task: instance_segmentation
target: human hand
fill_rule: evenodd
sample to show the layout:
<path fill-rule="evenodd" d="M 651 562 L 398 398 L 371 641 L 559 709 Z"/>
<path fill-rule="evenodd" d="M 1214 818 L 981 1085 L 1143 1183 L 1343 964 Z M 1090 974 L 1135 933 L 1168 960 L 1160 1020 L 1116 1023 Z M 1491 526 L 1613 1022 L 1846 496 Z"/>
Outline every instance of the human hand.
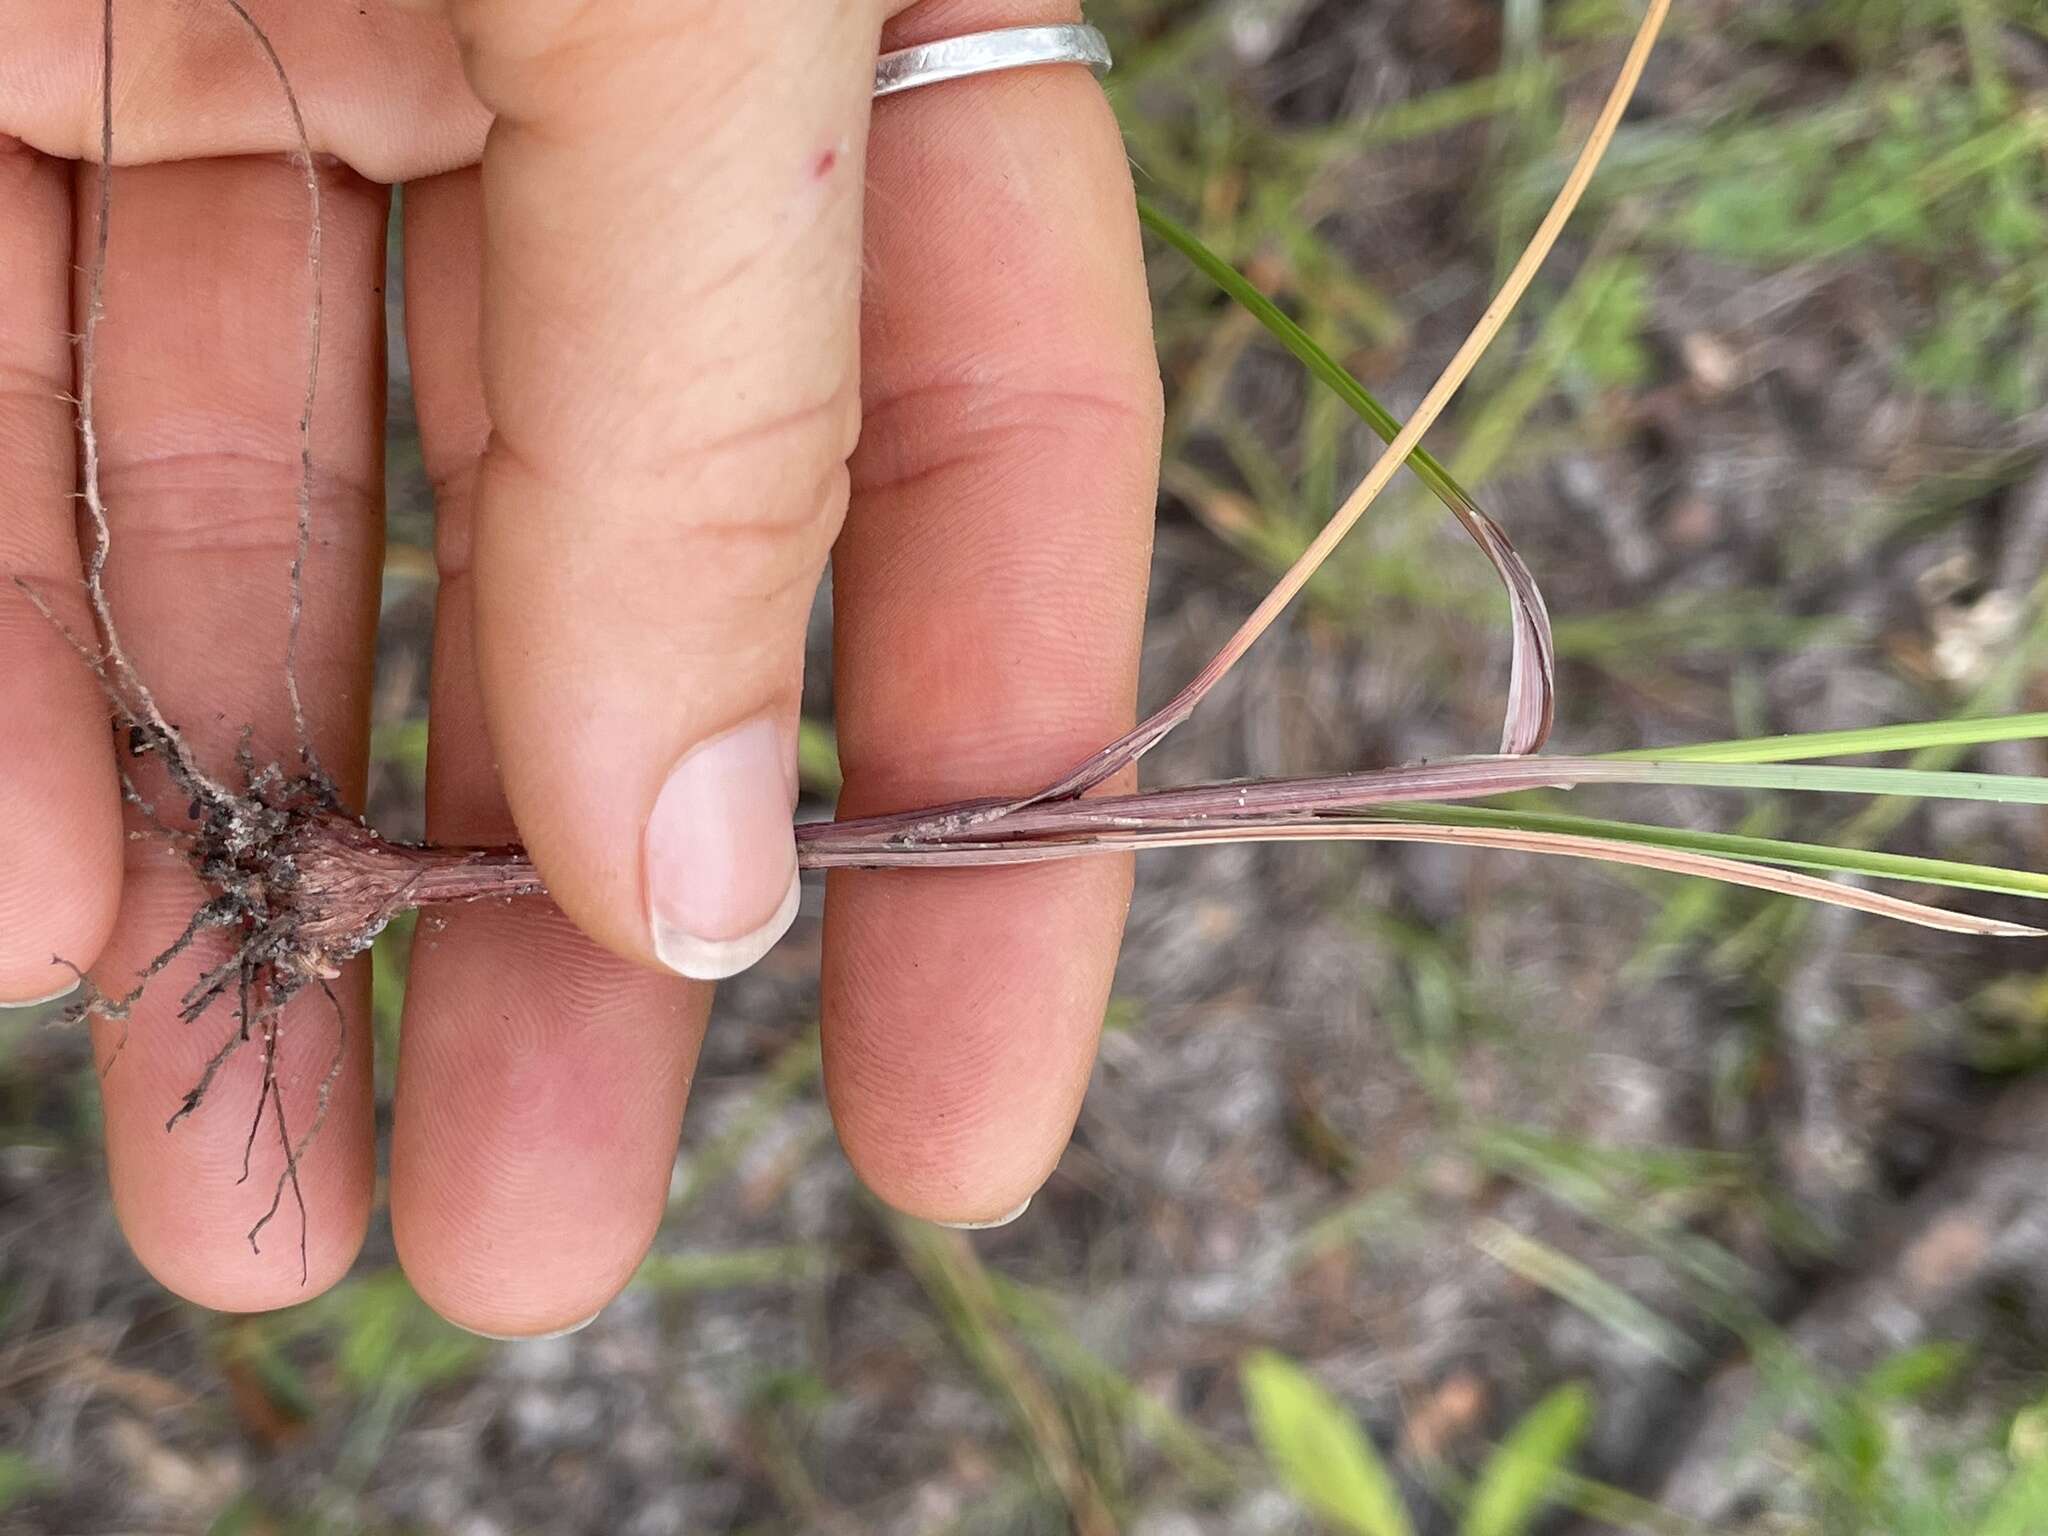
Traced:
<path fill-rule="evenodd" d="M 389 1195 L 400 1256 L 419 1293 L 452 1320 L 495 1335 L 545 1333 L 591 1316 L 625 1284 L 656 1228 L 711 987 L 773 942 L 791 916 L 793 744 L 807 610 L 829 549 L 834 561 L 836 698 L 847 816 L 1037 788 L 1131 720 L 1160 411 L 1140 253 L 1120 138 L 1095 82 L 1072 65 L 976 77 L 869 106 L 876 47 L 1075 17 L 1065 0 L 873 0 L 790 9 L 731 0 L 455 0 L 450 15 L 373 0 L 249 0 L 297 88 L 324 184 L 324 316 L 315 436 L 315 531 L 298 668 L 318 752 L 349 793 L 361 794 L 381 544 L 385 189 L 404 182 L 408 336 L 441 565 L 427 815 L 436 842 L 525 840 L 559 902 L 457 909 L 421 923 L 404 1023 Z M 114 183 L 95 405 L 113 539 L 106 584 L 128 651 L 179 729 L 224 773 L 246 724 L 264 761 L 293 751 L 282 679 L 310 283 L 298 142 L 269 65 L 224 0 L 118 0 Z M 834 873 L 828 891 L 823 980 L 826 1092 L 850 1161 L 882 1199 L 922 1217 L 972 1223 L 1012 1213 L 1049 1174 L 1079 1109 L 1129 890 L 1120 859 L 988 871 Z M 184 956 L 122 1023 L 94 1023 L 104 1086 L 111 1186 L 132 1246 L 165 1285 L 206 1305 L 243 1311 L 300 1301 L 345 1271 L 366 1228 L 374 1170 L 366 970 L 340 980 L 346 1048 L 325 1131 L 304 1167 L 310 1284 L 294 1242 L 242 1239 L 284 1156 L 267 1133 L 238 1187 L 260 1063 L 232 1057 L 202 1111 L 167 1136 L 163 1125 L 230 1025 L 178 1021 L 178 995 L 227 949 L 219 940 Z M 80 633 L 72 358 L 96 214 L 98 136 L 101 8 L 97 0 L 0 0 L 0 272 L 0 567 L 35 582 Z M 88 962 L 112 992 L 177 935 L 197 900 L 189 869 L 159 841 L 125 841 L 104 700 L 64 640 L 17 595 L 0 608 L 0 1001 L 29 1001 L 69 980 L 49 957 Z M 308 1123 L 336 1035 L 326 999 L 306 993 L 286 1013 L 280 1072 L 295 1126 Z"/>

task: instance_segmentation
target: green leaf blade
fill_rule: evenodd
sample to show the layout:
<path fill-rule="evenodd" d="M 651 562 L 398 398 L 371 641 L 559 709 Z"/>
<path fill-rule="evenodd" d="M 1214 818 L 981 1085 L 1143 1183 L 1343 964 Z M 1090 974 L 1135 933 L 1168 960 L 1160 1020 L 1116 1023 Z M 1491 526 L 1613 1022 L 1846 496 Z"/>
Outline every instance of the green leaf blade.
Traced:
<path fill-rule="evenodd" d="M 2048 1526 L 2048 1459 L 2024 1463 L 2015 1470 L 1993 1499 L 1991 1506 L 1975 1529 L 1974 1536 L 2034 1536 Z"/>
<path fill-rule="evenodd" d="M 1913 723 L 1837 731 L 1784 735 L 1642 749 L 1604 754 L 1608 760 L 1744 764 L 1775 763 L 1943 747 L 1959 747 L 2048 738 L 2048 712 L 2041 712 Z"/>
<path fill-rule="evenodd" d="M 1992 865 L 1731 833 L 1706 831 L 1571 815 L 1427 803 L 1375 808 L 1374 819 L 1431 822 L 1599 837 L 1616 841 L 1795 868 L 1832 871 L 2041 900 L 2048 899 L 2048 873 Z"/>
<path fill-rule="evenodd" d="M 1524 1415 L 1483 1468 L 1461 1527 L 1462 1536 L 1521 1536 L 1557 1495 L 1565 1465 L 1586 1432 L 1592 1413 L 1591 1395 L 1578 1384 L 1567 1384 L 1552 1391 Z"/>
<path fill-rule="evenodd" d="M 1245 1360 L 1240 1378 L 1255 1437 L 1283 1488 L 1318 1515 L 1359 1536 L 1415 1536 L 1393 1477 L 1368 1437 L 1346 1409 L 1306 1372 L 1278 1354 L 1261 1350 Z"/>

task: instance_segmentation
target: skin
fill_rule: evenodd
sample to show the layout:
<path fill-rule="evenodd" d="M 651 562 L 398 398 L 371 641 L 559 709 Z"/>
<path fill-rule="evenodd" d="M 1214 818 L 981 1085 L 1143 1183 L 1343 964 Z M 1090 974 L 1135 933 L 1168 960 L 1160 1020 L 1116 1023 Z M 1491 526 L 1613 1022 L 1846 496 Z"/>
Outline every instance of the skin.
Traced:
<path fill-rule="evenodd" d="M 696 744 L 798 699 L 804 618 L 828 552 L 834 564 L 838 717 L 849 816 L 1038 787 L 1131 723 L 1161 408 L 1122 145 L 1097 83 L 1073 66 L 978 78 L 869 104 L 875 50 L 985 28 L 1074 19 L 1063 0 L 934 0 L 806 6 L 803 24 L 752 0 L 251 1 L 302 97 L 326 192 L 325 324 L 315 445 L 318 475 L 301 672 L 317 747 L 351 795 L 362 789 L 381 533 L 382 291 L 390 184 L 404 183 L 408 341 L 441 563 L 427 812 L 436 841 L 525 840 L 559 900 L 434 915 L 416 945 L 399 1072 L 389 1200 L 402 1261 L 421 1294 L 452 1321 L 494 1334 L 539 1334 L 587 1319 L 624 1285 L 656 1228 L 711 989 L 658 968 L 641 891 L 642 834 L 668 768 Z M 281 673 L 308 301 L 303 193 L 277 83 L 226 5 L 121 2 L 117 20 L 115 183 L 97 403 L 114 540 L 109 593 L 136 665 L 208 765 L 224 775 L 244 723 L 264 756 L 292 751 Z M 918 1216 L 965 1223 L 1009 1213 L 1044 1182 L 1071 1130 L 1090 1065 L 1130 886 L 1122 860 L 1004 871 L 833 874 L 826 897 L 823 1027 L 827 1093 L 847 1156 L 879 1197 Z M 367 1225 L 373 1177 L 366 976 L 357 965 L 335 987 L 347 1028 L 330 1119 L 305 1167 L 308 1284 L 290 1208 L 255 1253 L 244 1238 L 283 1161 L 268 1121 L 237 1184 L 261 1074 L 254 1051 L 231 1058 L 206 1106 L 167 1137 L 162 1125 L 227 1027 L 176 1021 L 176 996 L 224 946 L 210 942 L 166 974 L 127 1024 L 98 1023 L 113 1198 L 137 1255 L 168 1287 L 209 1306 L 242 1311 L 298 1302 L 344 1273 Z M 0 567 L 31 580 L 82 630 L 70 389 L 95 218 L 100 17 L 97 0 L 0 0 Z M 8 587 L 0 609 L 0 1003 L 61 988 L 60 954 L 117 989 L 192 911 L 192 879 L 158 843 L 126 840 L 103 701 L 65 643 Z M 311 993 L 287 1014 L 281 1073 L 292 1134 L 306 1125 L 336 1037 L 334 1005 Z"/>

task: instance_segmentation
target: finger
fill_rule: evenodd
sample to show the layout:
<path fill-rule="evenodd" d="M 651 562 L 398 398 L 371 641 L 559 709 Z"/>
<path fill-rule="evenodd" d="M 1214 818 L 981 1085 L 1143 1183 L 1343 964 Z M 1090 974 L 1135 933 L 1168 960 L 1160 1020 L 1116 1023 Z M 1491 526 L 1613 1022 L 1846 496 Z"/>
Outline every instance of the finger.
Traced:
<path fill-rule="evenodd" d="M 863 338 L 866 424 L 854 467 L 854 506 L 834 556 L 836 698 L 846 789 L 840 812 L 856 815 L 1036 789 L 1131 723 L 1156 477 L 1160 404 L 1132 195 L 1116 127 L 1099 89 L 1081 68 L 1060 67 L 953 82 L 879 103 L 873 131 Z M 843 1145 L 867 1184 L 898 1208 L 945 1222 L 984 1222 L 1014 1214 L 1049 1173 L 1072 1127 L 1093 1056 L 1130 887 L 1126 861 L 1085 860 L 1070 865 L 959 873 L 835 872 L 828 887 L 824 1035 L 826 1085 Z M 1054 0 L 984 0 L 916 8 L 891 28 L 889 47 L 985 28 L 1072 19 Z"/>
<path fill-rule="evenodd" d="M 372 180 L 391 182 L 474 162 L 481 148 L 489 116 L 464 83 L 454 40 L 444 20 L 378 0 L 245 0 L 247 13 L 269 38 L 296 88 L 314 152 L 335 156 Z M 269 60 L 227 0 L 188 0 L 178 4 L 118 4 L 114 19 L 115 159 L 125 164 L 291 152 L 299 143 Z M 0 67 L 0 134 L 12 134 L 50 155 L 74 160 L 99 157 L 104 0 L 0 0 L 0 36 L 9 40 Z"/>
<path fill-rule="evenodd" d="M 298 429 L 311 284 L 306 257 L 306 191 L 298 168 L 280 158 L 139 168 L 115 175 L 104 312 L 97 339 L 97 413 L 113 547 L 106 572 L 111 609 L 135 667 L 209 773 L 234 783 L 236 739 L 249 726 L 257 762 L 297 763 L 283 675 L 300 469 Z M 179 998 L 202 973 L 231 956 L 232 942 L 215 931 L 149 985 L 128 1024 L 96 1020 L 114 1204 L 137 1256 L 170 1289 L 209 1306 L 245 1311 L 303 1300 L 346 1270 L 365 1230 L 373 1176 L 365 962 L 352 965 L 333 986 L 341 1012 L 314 988 L 284 1012 L 278 1068 L 286 1132 L 306 1133 L 338 1047 L 340 1065 L 324 1126 L 299 1173 L 307 1210 L 304 1283 L 292 1194 L 256 1252 L 245 1235 L 268 1204 L 285 1164 L 275 1103 L 265 1111 L 242 1183 L 243 1159 L 263 1082 L 261 1040 L 233 1053 L 196 1112 L 167 1134 L 165 1123 L 235 1029 L 231 997 L 191 1025 L 178 1019 Z M 324 325 L 315 427 L 314 527 L 297 672 L 317 752 L 350 801 L 361 796 L 381 529 L 382 269 L 386 194 L 345 172 L 328 173 L 324 189 Z M 177 936 L 205 895 L 181 856 L 159 834 L 133 843 L 115 938 L 95 979 L 116 993 Z M 80 263 L 92 252 L 90 196 L 81 198 Z"/>
<path fill-rule="evenodd" d="M 415 938 L 401 1050 L 392 1155 L 392 1216 L 400 1255 L 415 1289 L 446 1318 L 496 1337 L 560 1331 L 592 1316 L 621 1289 L 647 1250 L 664 1210 L 681 1118 L 711 989 L 631 964 L 584 938 L 552 904 L 540 900 L 454 909 L 424 919 Z M 488 433 L 479 368 L 479 269 L 483 209 L 474 171 L 409 185 L 404 200 L 408 333 L 425 462 L 435 488 L 439 574 L 427 797 L 431 839 L 473 846 L 514 840 L 477 694 L 469 551 L 477 466 Z"/>
<path fill-rule="evenodd" d="M 0 346 L 0 572 L 10 579 L 0 589 L 0 783 L 0 1006 L 44 1001 L 70 990 L 76 978 L 53 955 L 84 967 L 96 959 L 112 927 L 119 896 L 122 849 L 119 804 L 109 747 L 107 704 L 86 664 L 59 630 L 13 582 L 27 582 L 75 637 L 95 636 L 81 590 L 73 499 L 76 453 L 71 414 L 70 286 L 71 204 L 68 169 L 6 139 L 0 141 Z"/>
<path fill-rule="evenodd" d="M 725 0 L 679 7 L 655 0 L 601 6 L 478 0 L 456 10 L 474 86 L 500 116 L 482 167 L 487 245 L 482 366 L 494 436 L 482 462 L 474 548 L 479 673 L 510 806 L 551 891 L 574 920 L 617 953 L 707 980 L 750 965 L 786 928 L 795 914 L 794 737 L 805 625 L 824 557 L 842 519 L 858 408 L 855 370 L 861 165 L 877 21 L 866 4 L 821 6 L 794 27 L 782 8 Z"/>

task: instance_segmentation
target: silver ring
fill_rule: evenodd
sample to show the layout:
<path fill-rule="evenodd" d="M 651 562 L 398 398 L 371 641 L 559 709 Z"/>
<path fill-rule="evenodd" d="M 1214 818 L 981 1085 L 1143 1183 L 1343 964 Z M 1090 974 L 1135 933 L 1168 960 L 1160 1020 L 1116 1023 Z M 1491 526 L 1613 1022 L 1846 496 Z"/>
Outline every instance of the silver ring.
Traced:
<path fill-rule="evenodd" d="M 874 98 L 879 98 L 921 86 L 997 71 L 1052 64 L 1076 63 L 1086 65 L 1099 76 L 1112 66 L 1106 39 L 1097 28 L 1081 23 L 995 30 L 957 36 L 881 55 L 876 64 Z"/>

